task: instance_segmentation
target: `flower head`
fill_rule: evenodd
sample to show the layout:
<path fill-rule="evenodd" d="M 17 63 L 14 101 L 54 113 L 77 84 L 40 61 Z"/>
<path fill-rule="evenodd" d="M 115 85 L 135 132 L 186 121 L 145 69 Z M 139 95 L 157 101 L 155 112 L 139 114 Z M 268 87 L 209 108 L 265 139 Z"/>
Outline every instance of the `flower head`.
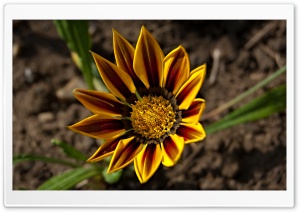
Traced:
<path fill-rule="evenodd" d="M 113 43 L 116 65 L 93 52 L 92 54 L 100 74 L 105 84 L 111 93 L 79 89 L 74 90 L 75 97 L 86 107 L 95 114 L 69 127 L 69 129 L 87 136 L 106 140 L 93 155 L 89 158 L 87 162 L 97 162 L 108 156 L 113 155 L 108 170 L 108 174 L 121 169 L 133 162 L 136 174 L 141 183 L 147 182 L 161 164 L 168 167 L 175 165 L 180 158 L 185 144 L 203 140 L 206 135 L 202 125 L 198 122 L 205 107 L 205 100 L 196 97 L 203 83 L 206 71 L 205 64 L 190 72 L 190 67 L 188 55 L 184 48 L 180 46 L 165 56 L 156 40 L 143 26 L 135 49 L 129 42 L 113 29 Z"/>

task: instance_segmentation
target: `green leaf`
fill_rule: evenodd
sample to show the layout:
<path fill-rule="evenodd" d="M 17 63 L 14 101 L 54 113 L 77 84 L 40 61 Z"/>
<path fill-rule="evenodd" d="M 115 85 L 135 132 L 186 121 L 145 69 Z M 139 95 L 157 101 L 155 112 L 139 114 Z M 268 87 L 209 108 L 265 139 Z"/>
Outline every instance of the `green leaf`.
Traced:
<path fill-rule="evenodd" d="M 51 178 L 44 183 L 39 187 L 38 186 L 38 190 L 66 190 L 74 187 L 75 185 L 84 180 L 90 178 L 99 174 L 101 174 L 100 169 L 95 168 L 95 166 L 91 166 L 89 167 L 82 167 L 74 169 L 71 170 L 59 175 L 57 175 Z"/>
<path fill-rule="evenodd" d="M 66 42 L 68 47 L 71 52 L 73 60 L 79 67 L 83 74 L 85 80 L 90 89 L 94 89 L 92 77 L 92 69 L 91 65 L 93 62 L 92 57 L 89 51 L 91 47 L 91 38 L 88 32 L 88 21 L 84 20 L 55 20 L 54 23 L 56 27 L 58 33 Z"/>
<path fill-rule="evenodd" d="M 13 164 L 15 164 L 28 161 L 40 161 L 48 163 L 56 163 L 73 167 L 78 167 L 78 165 L 71 163 L 67 161 L 51 158 L 42 156 L 30 155 L 15 155 L 17 156 L 13 156 Z"/>
<path fill-rule="evenodd" d="M 210 125 L 205 128 L 207 134 L 211 134 L 218 131 L 240 124 L 247 122 L 254 121 L 264 118 L 272 114 L 282 111 L 286 108 L 286 85 L 282 85 L 256 98 L 255 99 L 229 114 L 222 119 Z"/>
<path fill-rule="evenodd" d="M 74 158 L 78 160 L 83 161 L 85 162 L 87 159 L 87 157 L 77 150 L 72 146 L 68 144 L 67 143 L 56 139 L 52 139 L 51 142 L 52 143 L 60 147 L 67 156 Z"/>
<path fill-rule="evenodd" d="M 109 168 L 105 167 L 102 172 L 102 175 L 106 183 L 107 182 L 108 184 L 112 184 L 117 183 L 122 175 L 123 170 L 122 169 L 118 171 L 108 174 L 107 173 L 107 169 Z"/>
<path fill-rule="evenodd" d="M 91 45 L 91 39 L 89 34 L 88 33 L 88 21 L 84 20 L 55 20 L 54 23 L 56 27 L 58 33 L 67 43 L 68 47 L 71 51 L 80 52 L 81 50 L 80 48 L 86 49 L 90 49 Z"/>

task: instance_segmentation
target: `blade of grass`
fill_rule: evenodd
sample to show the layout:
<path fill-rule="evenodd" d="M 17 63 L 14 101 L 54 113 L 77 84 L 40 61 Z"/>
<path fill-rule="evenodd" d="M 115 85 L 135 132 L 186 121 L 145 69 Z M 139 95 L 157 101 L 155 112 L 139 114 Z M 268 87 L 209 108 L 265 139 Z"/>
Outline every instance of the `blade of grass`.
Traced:
<path fill-rule="evenodd" d="M 284 66 L 282 67 L 274 73 L 258 83 L 254 86 L 249 89 L 236 97 L 228 102 L 213 110 L 207 113 L 202 116 L 202 120 L 208 119 L 209 118 L 227 109 L 240 101 L 246 97 L 253 93 L 260 88 L 264 86 L 282 74 L 286 71 L 286 66 Z"/>
<path fill-rule="evenodd" d="M 207 134 L 211 134 L 226 128 L 247 122 L 258 120 L 266 117 L 274 113 L 282 111 L 286 108 L 286 85 L 282 85 L 256 98 L 238 109 L 224 117 L 224 118 L 210 125 L 205 128 Z"/>
<path fill-rule="evenodd" d="M 94 167 L 96 166 L 92 166 L 88 167 L 82 167 L 74 169 L 71 170 L 59 175 L 57 175 L 51 178 L 44 183 L 40 186 L 39 186 L 37 190 L 66 190 L 74 187 L 75 185 L 84 180 L 90 178 L 99 174 L 101 174 L 101 170 L 96 168 Z"/>
<path fill-rule="evenodd" d="M 15 155 L 17 156 L 13 156 L 13 163 L 14 165 L 22 162 L 33 161 L 40 161 L 48 163 L 55 163 L 69 166 L 74 168 L 80 166 L 73 163 L 71 163 L 67 161 L 51 158 L 42 156 L 30 155 Z"/>
<path fill-rule="evenodd" d="M 88 158 L 79 151 L 72 146 L 68 144 L 67 143 L 56 139 L 52 139 L 51 142 L 52 143 L 56 145 L 61 148 L 66 155 L 80 161 L 84 161 L 84 163 L 87 159 Z"/>

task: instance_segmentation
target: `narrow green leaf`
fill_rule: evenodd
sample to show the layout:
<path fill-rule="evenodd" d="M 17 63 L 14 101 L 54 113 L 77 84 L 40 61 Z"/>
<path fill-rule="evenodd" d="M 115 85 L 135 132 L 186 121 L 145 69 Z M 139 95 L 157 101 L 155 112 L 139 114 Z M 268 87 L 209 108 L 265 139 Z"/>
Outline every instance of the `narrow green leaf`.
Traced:
<path fill-rule="evenodd" d="M 84 180 L 97 175 L 101 173 L 99 169 L 95 168 L 95 166 L 90 166 L 92 167 L 82 167 L 74 169 L 71 170 L 59 175 L 57 175 L 51 178 L 39 187 L 38 186 L 38 190 L 66 190 L 74 187 L 75 185 Z"/>
<path fill-rule="evenodd" d="M 91 38 L 88 32 L 88 21 L 84 20 L 55 20 L 54 23 L 56 27 L 58 33 L 66 42 L 68 47 L 76 61 L 73 61 L 78 65 L 82 72 L 85 80 L 90 89 L 94 89 L 92 77 L 92 69 L 91 65 L 93 62 L 92 57 L 89 52 L 91 45 Z"/>
<path fill-rule="evenodd" d="M 254 121 L 264 118 L 274 113 L 282 111 L 286 108 L 286 85 L 282 85 L 256 98 L 255 99 L 229 114 L 222 119 L 206 127 L 206 133 L 209 134 L 240 124 L 247 122 Z"/>
<path fill-rule="evenodd" d="M 13 156 L 13 164 L 22 163 L 20 162 L 35 161 L 40 161 L 48 163 L 55 163 L 69 166 L 74 167 L 78 167 L 78 165 L 71 163 L 67 161 L 51 158 L 42 156 L 30 155 L 15 155 L 17 156 Z"/>
<path fill-rule="evenodd" d="M 62 38 L 65 40 L 68 47 L 71 51 L 76 51 L 76 45 L 75 47 L 71 41 L 71 37 L 70 32 L 68 25 L 68 22 L 65 20 L 55 20 L 54 23 L 56 27 L 56 29 L 58 33 L 61 37 Z"/>
<path fill-rule="evenodd" d="M 112 184 L 117 183 L 122 175 L 123 170 L 122 169 L 118 171 L 108 174 L 107 173 L 107 169 L 109 168 L 105 167 L 102 172 L 102 175 L 106 183 L 107 182 L 108 184 Z"/>
<path fill-rule="evenodd" d="M 275 72 L 261 81 L 257 83 L 257 84 L 250 88 L 246 91 L 234 98 L 228 102 L 205 114 L 204 114 L 202 118 L 203 120 L 213 116 L 227 109 L 235 104 L 239 102 L 248 96 L 253 93 L 260 88 L 264 86 L 278 77 L 285 72 L 286 72 L 286 66 L 283 66 Z"/>
<path fill-rule="evenodd" d="M 61 148 L 66 155 L 73 158 L 78 160 L 83 161 L 85 162 L 87 159 L 87 157 L 79 151 L 72 146 L 68 144 L 67 143 L 56 139 L 52 139 L 51 142 L 52 143 L 56 145 Z"/>
<path fill-rule="evenodd" d="M 286 85 L 282 85 L 280 86 L 275 88 L 263 94 L 242 107 L 236 110 L 224 117 L 224 121 L 235 118 L 247 113 L 254 112 L 255 110 L 268 107 L 270 109 L 276 110 L 277 107 L 285 107 L 286 105 Z"/>

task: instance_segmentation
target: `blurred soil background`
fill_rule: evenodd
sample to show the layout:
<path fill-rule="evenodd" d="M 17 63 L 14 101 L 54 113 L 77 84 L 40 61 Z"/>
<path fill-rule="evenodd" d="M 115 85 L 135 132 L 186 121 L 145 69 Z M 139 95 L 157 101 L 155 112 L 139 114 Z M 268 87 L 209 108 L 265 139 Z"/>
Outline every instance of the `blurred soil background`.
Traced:
<path fill-rule="evenodd" d="M 191 70 L 207 62 L 207 75 L 199 95 L 205 99 L 207 104 L 204 114 L 232 99 L 272 73 L 286 63 L 286 22 L 277 20 L 269 21 L 250 20 L 216 21 L 199 20 L 195 21 L 153 21 L 149 20 L 129 21 L 90 21 L 90 29 L 93 45 L 92 50 L 113 62 L 112 28 L 114 28 L 135 46 L 141 26 L 145 25 L 157 40 L 166 55 L 180 44 L 185 47 L 190 57 Z M 98 147 L 98 143 L 93 139 L 69 131 L 66 127 L 91 115 L 72 95 L 73 87 L 85 87 L 80 70 L 74 65 L 65 42 L 58 35 L 52 21 L 29 21 L 19 20 L 13 22 L 13 154 L 33 154 L 64 159 L 68 159 L 60 149 L 49 141 L 54 138 L 64 141 L 72 145 L 89 157 Z M 286 190 L 286 111 L 258 121 L 233 127 L 208 136 L 201 143 L 186 145 L 180 163 L 171 168 L 161 167 L 148 183 L 141 185 L 130 167 L 125 169 L 119 182 L 111 185 L 97 179 L 87 180 L 77 185 L 74 189 L 157 190 Z M 26 162 L 15 165 L 13 169 L 13 190 L 23 189 L 34 190 L 48 179 L 69 169 L 69 167 L 36 161 L 38 162 Z M 222 117 L 253 98 L 274 87 L 286 83 L 285 74 L 223 113 L 201 120 L 204 127 Z M 195 148 L 201 149 L 189 162 L 189 166 L 182 165 Z"/>

